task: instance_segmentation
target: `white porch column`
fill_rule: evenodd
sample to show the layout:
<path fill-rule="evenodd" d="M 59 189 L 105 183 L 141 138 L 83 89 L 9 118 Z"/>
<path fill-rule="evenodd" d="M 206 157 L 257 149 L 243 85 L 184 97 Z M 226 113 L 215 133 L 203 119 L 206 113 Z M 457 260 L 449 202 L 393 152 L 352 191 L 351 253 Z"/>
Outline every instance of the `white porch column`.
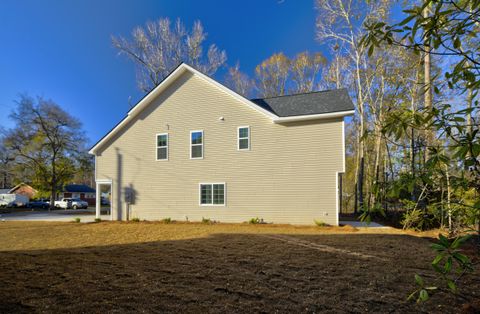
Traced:
<path fill-rule="evenodd" d="M 101 185 L 97 182 L 96 183 L 96 218 L 100 218 L 101 212 L 101 188 L 100 190 Z"/>

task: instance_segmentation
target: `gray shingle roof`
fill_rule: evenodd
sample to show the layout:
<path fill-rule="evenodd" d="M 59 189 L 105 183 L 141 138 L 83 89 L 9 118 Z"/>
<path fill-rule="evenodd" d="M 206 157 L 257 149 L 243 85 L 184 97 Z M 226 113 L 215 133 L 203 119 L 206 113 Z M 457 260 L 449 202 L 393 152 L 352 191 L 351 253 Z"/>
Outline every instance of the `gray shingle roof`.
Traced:
<path fill-rule="evenodd" d="M 299 94 L 274 97 L 259 99 L 252 99 L 251 101 L 263 108 L 275 114 L 280 117 L 284 117 L 304 115 L 309 115 L 327 113 L 337 112 L 354 110 L 354 106 L 350 98 L 346 89 L 338 89 L 336 90 L 332 90 Z"/>

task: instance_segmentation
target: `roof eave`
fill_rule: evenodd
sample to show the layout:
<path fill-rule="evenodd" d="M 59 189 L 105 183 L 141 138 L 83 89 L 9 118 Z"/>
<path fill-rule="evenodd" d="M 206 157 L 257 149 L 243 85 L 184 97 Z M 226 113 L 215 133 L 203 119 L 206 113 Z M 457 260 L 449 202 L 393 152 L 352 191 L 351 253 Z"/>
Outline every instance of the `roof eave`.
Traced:
<path fill-rule="evenodd" d="M 353 110 L 347 110 L 349 111 L 344 111 L 328 113 L 316 114 L 303 115 L 295 116 L 281 117 L 275 118 L 274 117 L 273 122 L 278 124 L 281 123 L 296 122 L 300 121 L 317 120 L 339 118 L 353 115 L 355 111 Z"/>

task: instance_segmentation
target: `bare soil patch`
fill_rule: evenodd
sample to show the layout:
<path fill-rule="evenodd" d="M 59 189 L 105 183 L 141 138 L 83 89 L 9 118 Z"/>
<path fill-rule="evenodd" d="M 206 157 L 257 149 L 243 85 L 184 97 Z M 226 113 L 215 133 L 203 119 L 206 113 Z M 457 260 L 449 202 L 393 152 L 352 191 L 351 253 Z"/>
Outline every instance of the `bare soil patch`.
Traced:
<path fill-rule="evenodd" d="M 205 312 L 209 313 L 278 312 L 284 313 L 313 312 L 377 312 L 381 313 L 432 312 L 446 313 L 459 312 L 466 303 L 471 303 L 480 297 L 479 269 L 460 284 L 467 299 L 460 301 L 446 294 L 435 294 L 432 301 L 420 306 L 405 299 L 414 287 L 413 276 L 416 272 L 428 278 L 434 275 L 429 265 L 434 255 L 428 247 L 430 239 L 392 229 L 374 230 L 370 229 L 301 227 L 274 225 L 229 225 L 138 223 L 109 223 L 87 224 L 27 222 L 0 222 L 0 296 L 0 312 L 75 312 Z"/>

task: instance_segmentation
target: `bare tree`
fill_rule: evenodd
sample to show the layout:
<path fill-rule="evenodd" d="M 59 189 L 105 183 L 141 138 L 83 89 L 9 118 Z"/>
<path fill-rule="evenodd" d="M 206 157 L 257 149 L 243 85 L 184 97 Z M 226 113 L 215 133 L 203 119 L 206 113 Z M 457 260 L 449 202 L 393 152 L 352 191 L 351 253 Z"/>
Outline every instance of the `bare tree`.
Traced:
<path fill-rule="evenodd" d="M 0 136 L 0 172 L 1 188 L 6 189 L 12 185 L 12 164 L 14 160 L 13 154 L 5 145 L 5 138 L 2 136 Z M 2 133 L 4 132 L 0 132 L 0 134 Z"/>
<path fill-rule="evenodd" d="M 349 79 L 348 71 L 349 59 L 339 54 L 336 48 L 332 49 L 335 53 L 330 63 L 326 67 L 326 69 L 323 73 L 320 84 L 322 87 L 318 89 L 338 89 L 346 86 L 350 84 Z"/>
<path fill-rule="evenodd" d="M 17 108 L 11 113 L 10 118 L 16 123 L 16 127 L 8 131 L 5 141 L 6 146 L 15 154 L 15 162 L 34 174 L 33 182 L 43 190 L 51 191 L 51 207 L 53 207 L 58 189 L 74 176 L 74 160 L 79 151 L 83 150 L 85 139 L 80 122 L 74 118 L 53 101 L 44 99 L 40 97 L 36 99 L 23 95 L 18 102 Z"/>
<path fill-rule="evenodd" d="M 316 83 L 318 79 L 319 74 L 324 66 L 326 65 L 327 61 L 324 55 L 320 52 L 312 54 L 307 51 L 297 54 L 293 60 L 291 60 L 291 68 L 292 80 L 295 86 L 292 92 L 298 93 L 302 93 L 309 92 L 313 91 L 316 87 Z"/>
<path fill-rule="evenodd" d="M 290 70 L 290 60 L 282 53 L 275 53 L 256 67 L 255 71 L 257 80 L 257 87 L 259 90 L 260 96 L 265 97 L 269 97 L 285 95 L 287 89 L 286 85 Z"/>
<path fill-rule="evenodd" d="M 114 47 L 118 49 L 120 54 L 124 54 L 135 63 L 137 74 L 137 80 L 139 88 L 144 92 L 148 92 L 156 86 L 177 66 L 182 62 L 186 62 L 207 75 L 212 75 L 225 63 L 227 58 L 225 51 L 219 50 L 215 44 L 211 44 L 205 54 L 204 47 L 205 41 L 207 36 L 200 21 L 194 22 L 191 32 L 187 30 L 182 22 L 178 18 L 173 26 L 168 18 L 162 18 L 154 22 L 148 22 L 145 27 L 137 27 L 133 30 L 131 39 L 112 36 L 112 40 Z"/>
<path fill-rule="evenodd" d="M 253 90 L 254 82 L 246 74 L 240 71 L 240 66 L 238 62 L 235 66 L 229 68 L 225 78 L 225 83 L 228 87 L 236 92 L 241 95 L 247 97 L 251 96 L 252 88 Z"/>
<path fill-rule="evenodd" d="M 318 13 L 316 23 L 317 33 L 317 40 L 321 42 L 330 42 L 337 45 L 342 49 L 339 53 L 346 57 L 350 60 L 350 74 L 354 83 L 355 98 L 358 117 L 355 121 L 358 121 L 357 133 L 356 182 L 356 195 L 361 209 L 363 206 L 363 194 L 364 172 L 365 161 L 364 156 L 365 151 L 364 140 L 367 133 L 367 118 L 368 94 L 366 90 L 367 81 L 364 74 L 367 66 L 367 53 L 366 49 L 360 42 L 365 32 L 362 26 L 366 22 L 379 19 L 384 20 L 387 13 L 388 1 L 375 1 L 367 2 L 356 0 L 316 0 L 316 7 Z M 355 203 L 355 210 L 357 210 L 357 200 Z"/>

